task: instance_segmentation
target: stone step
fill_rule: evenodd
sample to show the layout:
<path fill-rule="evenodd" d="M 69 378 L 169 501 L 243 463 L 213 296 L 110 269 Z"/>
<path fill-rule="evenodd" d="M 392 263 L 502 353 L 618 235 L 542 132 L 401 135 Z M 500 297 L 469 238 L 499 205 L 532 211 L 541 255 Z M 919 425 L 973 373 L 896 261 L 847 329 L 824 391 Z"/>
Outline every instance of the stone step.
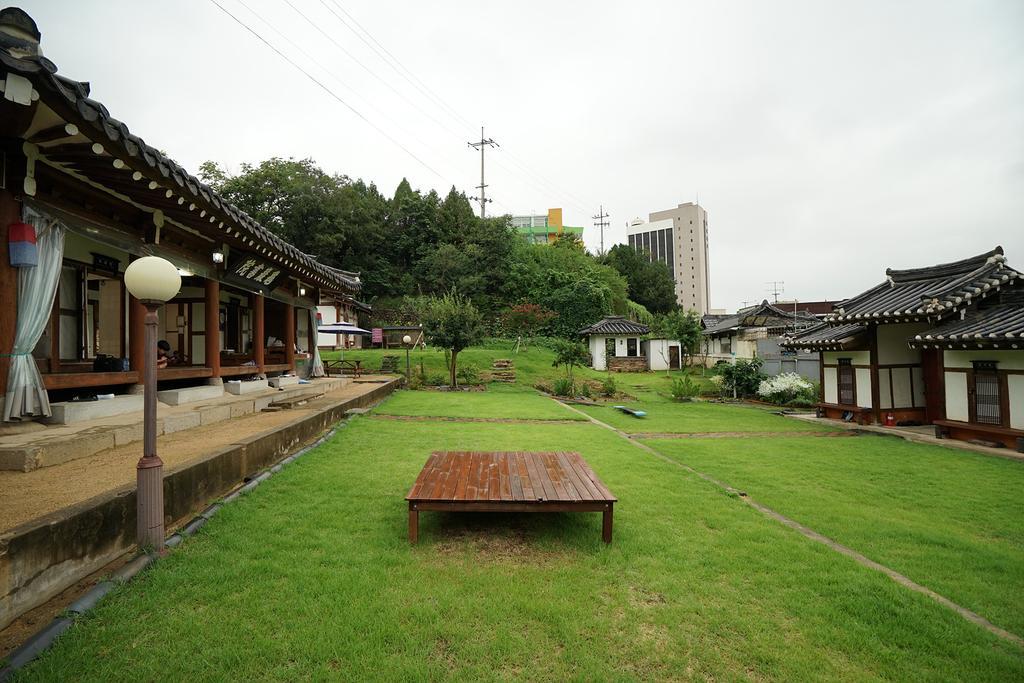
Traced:
<path fill-rule="evenodd" d="M 290 376 L 281 376 L 269 378 L 268 382 L 271 387 L 279 389 L 299 385 L 299 377 L 292 375 Z"/>
<path fill-rule="evenodd" d="M 175 406 L 193 402 L 202 401 L 221 397 L 224 393 L 224 389 L 222 385 L 204 385 L 198 386 L 167 390 L 157 392 L 157 400 L 165 404 Z"/>
<path fill-rule="evenodd" d="M 110 417 L 143 410 L 144 398 L 141 393 L 116 396 L 112 398 L 93 401 L 70 401 L 51 404 L 52 416 L 43 420 L 50 424 L 68 425 L 106 417 Z"/>
<path fill-rule="evenodd" d="M 224 389 L 229 393 L 235 395 L 242 395 L 270 390 L 269 384 L 267 380 L 258 380 L 246 381 L 233 380 L 224 382 Z"/>

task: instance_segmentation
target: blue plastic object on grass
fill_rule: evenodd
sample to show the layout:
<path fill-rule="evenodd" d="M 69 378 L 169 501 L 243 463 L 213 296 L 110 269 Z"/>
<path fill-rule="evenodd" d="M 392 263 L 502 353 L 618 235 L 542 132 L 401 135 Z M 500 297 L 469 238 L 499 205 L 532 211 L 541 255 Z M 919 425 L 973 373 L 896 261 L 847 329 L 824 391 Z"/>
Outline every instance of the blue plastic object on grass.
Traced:
<path fill-rule="evenodd" d="M 631 409 L 625 406 L 620 405 L 616 405 L 612 407 L 623 412 L 631 415 L 638 418 L 646 417 L 646 412 L 641 410 L 637 410 Z"/>

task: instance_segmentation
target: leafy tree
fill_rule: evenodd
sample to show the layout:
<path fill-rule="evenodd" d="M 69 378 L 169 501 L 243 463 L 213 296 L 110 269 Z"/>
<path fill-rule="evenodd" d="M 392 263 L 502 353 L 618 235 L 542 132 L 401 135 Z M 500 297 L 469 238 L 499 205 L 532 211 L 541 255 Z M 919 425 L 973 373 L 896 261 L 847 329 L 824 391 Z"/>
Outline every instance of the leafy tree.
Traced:
<path fill-rule="evenodd" d="M 483 319 L 476 307 L 471 302 L 456 291 L 453 290 L 439 297 L 433 296 L 424 300 L 420 317 L 426 339 L 433 344 L 445 349 L 450 355 L 449 367 L 451 388 L 457 387 L 457 355 L 464 349 L 482 340 L 484 332 Z"/>
<path fill-rule="evenodd" d="M 701 318 L 695 311 L 683 311 L 678 309 L 663 316 L 655 322 L 652 332 L 671 340 L 679 341 L 685 364 L 688 364 L 690 358 L 699 351 L 702 338 Z"/>
<path fill-rule="evenodd" d="M 519 337 L 527 339 L 536 335 L 542 327 L 556 317 L 557 313 L 534 303 L 523 303 L 511 307 L 505 314 L 505 323 L 508 330 L 516 332 Z M 525 340 L 522 348 L 526 348 Z"/>
<path fill-rule="evenodd" d="M 639 251 L 627 245 L 614 245 L 602 260 L 623 276 L 628 282 L 630 299 L 642 305 L 653 313 L 666 313 L 677 308 L 674 283 L 667 265 L 658 260 L 652 261 L 646 252 Z"/>
<path fill-rule="evenodd" d="M 565 367 L 566 376 L 570 383 L 571 393 L 575 393 L 574 372 L 574 367 L 584 367 L 589 362 L 589 354 L 585 346 L 580 342 L 560 339 L 555 341 L 553 348 L 556 355 L 552 367 Z"/>

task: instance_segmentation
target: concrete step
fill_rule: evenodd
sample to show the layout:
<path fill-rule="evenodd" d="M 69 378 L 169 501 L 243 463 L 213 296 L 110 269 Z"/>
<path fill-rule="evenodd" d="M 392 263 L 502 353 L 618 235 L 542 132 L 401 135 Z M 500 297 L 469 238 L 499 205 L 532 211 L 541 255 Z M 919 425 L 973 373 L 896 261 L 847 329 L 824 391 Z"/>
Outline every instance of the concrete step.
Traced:
<path fill-rule="evenodd" d="M 243 395 L 268 390 L 270 386 L 267 380 L 259 380 L 245 381 L 233 380 L 224 382 L 224 389 L 229 393 L 235 395 Z"/>
<path fill-rule="evenodd" d="M 158 401 L 172 406 L 218 398 L 224 395 L 224 389 L 222 385 L 203 385 L 198 386 L 167 390 L 157 392 Z"/>
<path fill-rule="evenodd" d="M 49 424 L 68 425 L 106 417 L 110 417 L 143 410 L 144 398 L 141 394 L 120 395 L 112 398 L 93 401 L 70 401 L 51 404 L 52 416 L 43 420 Z"/>
<path fill-rule="evenodd" d="M 283 388 L 295 386 L 299 385 L 299 378 L 296 376 L 280 376 L 276 377 L 273 377 L 268 380 L 269 385 L 274 388 Z"/>

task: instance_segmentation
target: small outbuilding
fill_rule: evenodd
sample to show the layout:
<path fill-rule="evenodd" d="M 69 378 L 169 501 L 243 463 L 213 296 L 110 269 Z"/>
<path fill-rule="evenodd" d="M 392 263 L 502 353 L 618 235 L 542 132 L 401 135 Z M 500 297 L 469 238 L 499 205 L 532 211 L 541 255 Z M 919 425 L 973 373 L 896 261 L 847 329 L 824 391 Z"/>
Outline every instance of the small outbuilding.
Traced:
<path fill-rule="evenodd" d="M 642 372 L 648 369 L 648 359 L 645 354 L 644 337 L 649 334 L 649 327 L 632 321 L 622 316 L 608 316 L 580 331 L 581 336 L 588 337 L 588 344 L 591 357 L 591 367 L 596 370 L 605 370 L 623 372 Z"/>

